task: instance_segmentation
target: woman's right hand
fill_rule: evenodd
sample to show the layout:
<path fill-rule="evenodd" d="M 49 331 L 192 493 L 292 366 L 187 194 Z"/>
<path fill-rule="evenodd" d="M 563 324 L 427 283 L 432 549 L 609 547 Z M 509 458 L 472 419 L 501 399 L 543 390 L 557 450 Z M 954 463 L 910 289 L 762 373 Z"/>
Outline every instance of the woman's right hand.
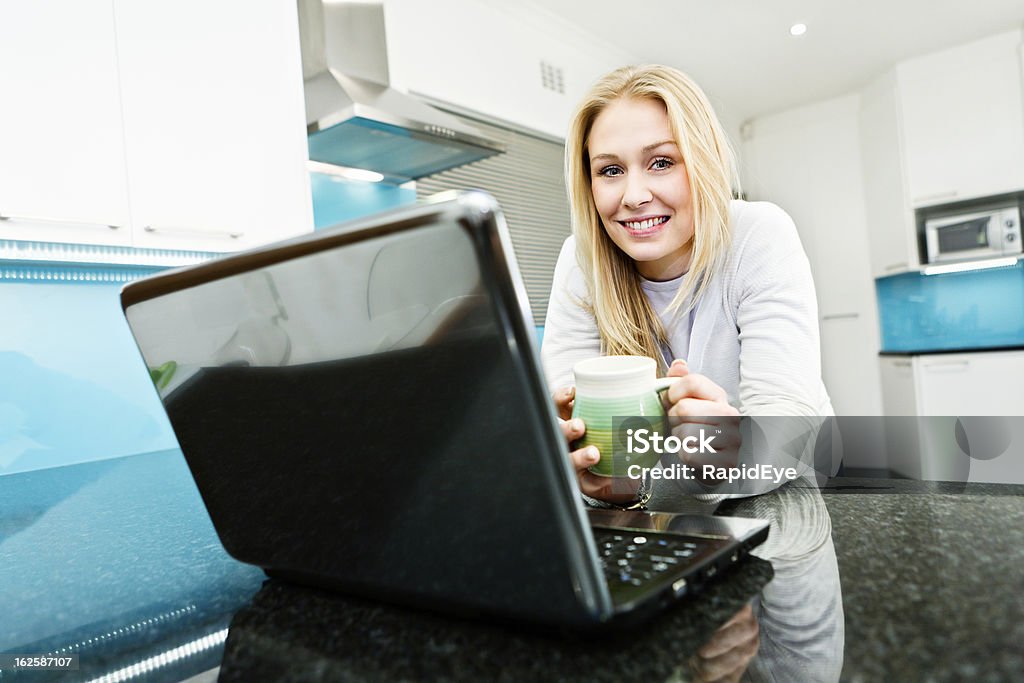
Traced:
<path fill-rule="evenodd" d="M 552 395 L 558 415 L 561 429 L 571 450 L 573 443 L 584 435 L 586 428 L 584 422 L 578 418 L 572 418 L 573 405 L 575 394 L 575 387 L 569 386 L 558 390 Z M 598 450 L 595 446 L 589 446 L 574 451 L 570 450 L 570 457 L 579 478 L 588 468 L 598 462 L 600 456 Z"/>
<path fill-rule="evenodd" d="M 570 449 L 570 458 L 575 470 L 581 492 L 586 496 L 615 504 L 628 504 L 634 501 L 638 489 L 641 483 L 639 479 L 599 476 L 587 470 L 599 461 L 600 454 L 596 446 L 589 446 L 572 451 L 572 444 L 583 436 L 586 430 L 584 422 L 578 418 L 572 418 L 573 403 L 575 396 L 575 387 L 570 386 L 557 390 L 552 397 L 556 407 L 562 432 Z"/>

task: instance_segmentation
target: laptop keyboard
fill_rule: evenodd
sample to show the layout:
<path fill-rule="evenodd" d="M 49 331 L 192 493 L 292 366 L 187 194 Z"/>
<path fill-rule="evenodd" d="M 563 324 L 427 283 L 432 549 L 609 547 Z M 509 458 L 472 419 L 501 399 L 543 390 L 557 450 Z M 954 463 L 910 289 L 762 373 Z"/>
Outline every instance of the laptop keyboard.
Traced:
<path fill-rule="evenodd" d="M 654 533 L 592 528 L 606 579 L 610 587 L 623 586 L 639 587 L 664 579 L 667 575 L 676 573 L 701 553 L 703 544 L 699 538 L 687 537 L 683 538 Z"/>

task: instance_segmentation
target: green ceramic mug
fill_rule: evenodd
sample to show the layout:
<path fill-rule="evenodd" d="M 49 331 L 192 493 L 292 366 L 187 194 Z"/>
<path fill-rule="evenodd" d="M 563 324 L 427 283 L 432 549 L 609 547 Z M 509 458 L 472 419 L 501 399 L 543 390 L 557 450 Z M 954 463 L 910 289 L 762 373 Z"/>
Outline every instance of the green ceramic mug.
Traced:
<path fill-rule="evenodd" d="M 633 425 L 665 433 L 665 411 L 659 393 L 681 378 L 657 378 L 657 365 L 654 359 L 638 356 L 605 356 L 578 362 L 574 368 L 576 388 L 573 417 L 582 419 L 587 427 L 584 436 L 573 444 L 573 450 L 594 444 L 599 449 L 601 456 L 599 462 L 588 469 L 601 476 L 627 476 L 629 466 L 651 467 L 658 462 L 659 454 L 650 449 L 645 453 L 630 453 L 626 427 Z"/>

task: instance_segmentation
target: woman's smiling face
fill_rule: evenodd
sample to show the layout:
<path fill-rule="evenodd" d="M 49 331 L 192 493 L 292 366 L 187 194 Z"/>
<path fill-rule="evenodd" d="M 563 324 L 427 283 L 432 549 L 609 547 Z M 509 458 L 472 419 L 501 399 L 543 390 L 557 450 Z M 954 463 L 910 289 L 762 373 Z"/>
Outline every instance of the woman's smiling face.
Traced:
<path fill-rule="evenodd" d="M 676 143 L 664 104 L 657 100 L 622 98 L 611 103 L 594 119 L 587 148 L 590 161 L 591 188 L 597 210 L 612 241 L 635 262 L 640 275 L 650 280 L 670 280 L 683 274 L 689 268 L 694 230 L 690 187 L 684 161 Z"/>

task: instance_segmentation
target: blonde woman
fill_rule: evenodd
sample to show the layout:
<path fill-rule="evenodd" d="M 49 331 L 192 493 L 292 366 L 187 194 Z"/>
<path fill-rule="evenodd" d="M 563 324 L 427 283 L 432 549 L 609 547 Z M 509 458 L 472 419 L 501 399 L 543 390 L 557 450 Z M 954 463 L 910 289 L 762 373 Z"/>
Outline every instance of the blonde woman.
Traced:
<path fill-rule="evenodd" d="M 834 414 L 821 378 L 816 299 L 809 265 L 791 218 L 773 203 L 733 200 L 736 178 L 730 145 L 703 91 L 685 74 L 663 65 L 619 68 L 596 83 L 576 110 L 566 143 L 566 176 L 574 234 L 564 244 L 556 265 L 541 354 L 567 440 L 579 439 L 586 426 L 570 418 L 574 394 L 572 368 L 577 361 L 600 355 L 642 355 L 656 359 L 663 374 L 682 377 L 667 393 L 670 416 L 820 416 Z M 615 493 L 609 480 L 586 471 L 600 456 L 592 447 L 571 453 L 583 493 L 593 499 L 623 504 L 635 494 Z"/>

